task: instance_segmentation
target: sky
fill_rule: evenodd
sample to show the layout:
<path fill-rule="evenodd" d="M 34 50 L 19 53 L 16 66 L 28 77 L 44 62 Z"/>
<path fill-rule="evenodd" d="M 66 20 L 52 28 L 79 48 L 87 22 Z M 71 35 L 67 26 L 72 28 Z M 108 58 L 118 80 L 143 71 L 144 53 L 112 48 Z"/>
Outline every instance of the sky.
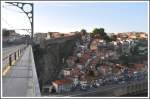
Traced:
<path fill-rule="evenodd" d="M 148 32 L 148 7 L 147 2 L 57 2 L 52 1 L 54 2 L 43 1 L 45 2 L 39 1 L 41 2 L 33 2 L 34 4 L 34 31 L 35 33 L 40 32 L 59 32 L 66 33 L 70 32 L 79 31 L 82 29 L 86 29 L 88 32 L 92 32 L 94 28 L 104 28 L 107 33 L 129 32 L 130 31 L 144 32 Z M 13 6 L 9 6 L 9 5 L 3 2 L 2 1 L 1 8 L 1 20 L 2 20 L 1 24 L 2 28 L 15 29 L 29 29 L 30 25 L 29 21 L 27 17 L 24 13 L 19 13 L 22 11 L 18 8 Z M 27 33 L 24 31 L 16 31 L 22 34 Z M 30 7 L 26 7 L 27 11 Z"/>

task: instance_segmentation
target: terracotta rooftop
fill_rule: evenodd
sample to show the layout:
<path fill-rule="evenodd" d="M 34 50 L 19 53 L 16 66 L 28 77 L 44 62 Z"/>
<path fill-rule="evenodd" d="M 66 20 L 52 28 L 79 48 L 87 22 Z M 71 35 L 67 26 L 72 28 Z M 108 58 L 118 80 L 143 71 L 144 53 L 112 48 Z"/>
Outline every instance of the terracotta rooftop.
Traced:
<path fill-rule="evenodd" d="M 73 81 L 68 79 L 65 79 L 61 80 L 56 80 L 52 82 L 55 83 L 59 85 L 67 84 L 71 84 Z"/>
<path fill-rule="evenodd" d="M 134 64 L 135 67 L 143 67 L 145 65 L 143 64 Z"/>
<path fill-rule="evenodd" d="M 144 68 L 144 64 L 134 64 L 134 68 L 137 69 L 139 69 Z"/>

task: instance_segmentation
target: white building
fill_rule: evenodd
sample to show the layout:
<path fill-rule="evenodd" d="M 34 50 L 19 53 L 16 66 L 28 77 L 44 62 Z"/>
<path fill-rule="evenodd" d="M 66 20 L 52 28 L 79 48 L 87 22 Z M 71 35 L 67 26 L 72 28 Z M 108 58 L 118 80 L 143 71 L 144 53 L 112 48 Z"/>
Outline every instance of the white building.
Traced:
<path fill-rule="evenodd" d="M 80 80 L 80 83 L 81 87 L 86 87 L 88 85 L 87 80 Z"/>
<path fill-rule="evenodd" d="M 73 77 L 73 82 L 74 86 L 76 86 L 80 83 L 79 82 L 78 76 L 74 76 L 76 77 Z"/>
<path fill-rule="evenodd" d="M 66 76 L 70 76 L 71 74 L 72 69 L 71 68 L 67 68 L 63 70 L 63 75 Z"/>
<path fill-rule="evenodd" d="M 56 93 L 66 92 L 70 91 L 73 85 L 73 81 L 68 79 L 63 79 L 65 80 L 56 80 L 52 82 L 52 86 L 53 84 L 55 91 L 56 89 Z"/>

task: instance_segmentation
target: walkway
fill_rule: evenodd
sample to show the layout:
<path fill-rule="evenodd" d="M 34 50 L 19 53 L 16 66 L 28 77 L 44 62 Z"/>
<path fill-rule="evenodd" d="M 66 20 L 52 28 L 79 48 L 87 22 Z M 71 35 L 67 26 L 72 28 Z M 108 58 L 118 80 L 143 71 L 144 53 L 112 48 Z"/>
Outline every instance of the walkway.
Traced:
<path fill-rule="evenodd" d="M 7 75 L 3 76 L 2 81 L 2 89 L 3 95 L 4 97 L 11 96 L 39 96 L 40 94 L 38 82 L 36 73 L 34 61 L 33 57 L 32 48 L 31 46 L 28 46 L 25 50 L 23 55 L 18 62 L 15 62 L 17 63 L 13 65 L 11 69 Z"/>

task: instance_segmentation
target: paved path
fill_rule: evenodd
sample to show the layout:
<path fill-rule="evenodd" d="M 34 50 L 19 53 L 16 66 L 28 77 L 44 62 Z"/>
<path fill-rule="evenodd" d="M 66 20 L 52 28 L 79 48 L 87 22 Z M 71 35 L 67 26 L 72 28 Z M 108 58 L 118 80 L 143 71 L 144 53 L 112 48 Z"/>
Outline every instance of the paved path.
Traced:
<path fill-rule="evenodd" d="M 2 89 L 3 95 L 4 97 L 11 96 L 34 96 L 35 92 L 33 79 L 34 74 L 35 70 L 33 70 L 33 56 L 31 46 L 28 46 L 24 52 L 23 56 L 16 63 L 11 69 L 7 75 L 3 76 L 2 81 Z"/>

